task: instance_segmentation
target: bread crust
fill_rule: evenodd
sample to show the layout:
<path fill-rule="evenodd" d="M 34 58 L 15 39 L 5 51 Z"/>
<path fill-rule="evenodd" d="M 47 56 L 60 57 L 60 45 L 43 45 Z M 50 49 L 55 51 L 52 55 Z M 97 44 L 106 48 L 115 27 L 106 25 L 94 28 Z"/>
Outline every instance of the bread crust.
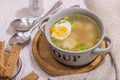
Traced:
<path fill-rule="evenodd" d="M 0 42 L 0 63 L 3 67 L 4 63 L 4 46 L 5 42 Z"/>
<path fill-rule="evenodd" d="M 38 74 L 37 74 L 33 71 L 27 75 L 23 78 L 20 80 L 38 80 L 39 77 Z"/>
<path fill-rule="evenodd" d="M 21 49 L 21 47 L 17 45 L 13 45 L 12 49 L 9 56 L 8 60 L 6 64 L 6 71 L 4 73 L 4 77 L 9 78 L 11 78 L 13 76 L 14 72 L 15 69 L 18 61 Z"/>

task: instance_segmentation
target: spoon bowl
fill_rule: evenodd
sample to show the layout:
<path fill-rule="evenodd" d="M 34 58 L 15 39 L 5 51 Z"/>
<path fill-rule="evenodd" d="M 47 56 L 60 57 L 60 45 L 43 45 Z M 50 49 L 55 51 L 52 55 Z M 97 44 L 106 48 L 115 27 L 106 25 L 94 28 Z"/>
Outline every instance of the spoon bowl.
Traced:
<path fill-rule="evenodd" d="M 28 35 L 24 35 L 24 32 L 19 32 L 17 33 L 10 38 L 9 43 L 10 45 L 17 44 L 23 46 L 24 46 L 29 43 L 29 42 L 31 38 L 30 37 L 32 36 Z"/>
<path fill-rule="evenodd" d="M 20 18 L 22 19 L 17 19 L 11 22 L 10 27 L 11 27 L 18 31 L 25 32 L 23 31 L 27 31 L 33 26 L 32 23 L 33 23 L 30 19 L 24 18 Z"/>

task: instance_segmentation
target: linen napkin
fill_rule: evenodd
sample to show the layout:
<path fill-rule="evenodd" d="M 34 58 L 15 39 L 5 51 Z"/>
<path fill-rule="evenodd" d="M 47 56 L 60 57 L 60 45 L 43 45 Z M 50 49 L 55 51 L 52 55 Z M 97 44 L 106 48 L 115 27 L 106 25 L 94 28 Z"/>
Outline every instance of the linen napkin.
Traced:
<path fill-rule="evenodd" d="M 104 60 L 103 61 L 98 67 L 91 71 L 86 73 L 77 74 L 64 76 L 52 77 L 49 79 L 54 80 L 120 80 L 120 62 L 119 64 L 120 60 L 120 56 L 119 52 L 120 46 L 120 35 L 119 37 L 120 33 L 120 0 L 84 0 L 85 5 L 86 3 L 87 8 L 91 10 L 99 16 L 100 16 L 104 23 L 105 27 L 106 35 L 109 35 L 111 38 L 113 42 L 113 47 L 110 53 L 106 55 Z"/>

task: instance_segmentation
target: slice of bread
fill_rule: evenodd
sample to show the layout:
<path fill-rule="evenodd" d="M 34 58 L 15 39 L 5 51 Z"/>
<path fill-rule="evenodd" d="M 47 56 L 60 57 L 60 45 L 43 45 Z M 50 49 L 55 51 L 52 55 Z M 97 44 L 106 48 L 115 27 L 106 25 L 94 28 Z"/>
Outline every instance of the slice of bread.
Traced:
<path fill-rule="evenodd" d="M 10 56 L 10 52 L 4 51 L 4 66 L 7 66 L 7 63 Z"/>
<path fill-rule="evenodd" d="M 5 42 L 0 42 L 0 63 L 3 67 L 4 63 L 4 46 Z"/>
<path fill-rule="evenodd" d="M 4 75 L 4 73 L 3 75 L 4 71 L 6 71 L 6 68 L 2 65 L 0 63 L 0 77 L 1 79 Z"/>
<path fill-rule="evenodd" d="M 0 77 L 4 76 L 3 75 L 4 70 L 5 72 L 4 61 L 4 46 L 5 42 L 0 42 Z"/>
<path fill-rule="evenodd" d="M 39 77 L 38 74 L 37 74 L 33 71 L 27 75 L 23 78 L 20 80 L 38 80 Z"/>
<path fill-rule="evenodd" d="M 6 71 L 4 73 L 4 77 L 9 78 L 13 76 L 15 68 L 16 68 L 17 62 L 20 54 L 21 48 L 21 47 L 17 45 L 13 45 L 12 49 L 9 56 L 8 60 L 6 64 Z"/>

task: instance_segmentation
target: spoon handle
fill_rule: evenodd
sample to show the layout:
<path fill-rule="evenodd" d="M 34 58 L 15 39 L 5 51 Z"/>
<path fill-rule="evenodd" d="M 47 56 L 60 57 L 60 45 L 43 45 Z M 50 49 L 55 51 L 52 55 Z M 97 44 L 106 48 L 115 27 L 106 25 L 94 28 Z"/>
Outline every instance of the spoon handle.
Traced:
<path fill-rule="evenodd" d="M 50 14 L 52 14 L 58 10 L 61 6 L 63 4 L 62 0 L 58 0 L 60 1 L 57 1 L 51 9 L 49 9 L 49 11 L 43 16 L 46 16 Z"/>
<path fill-rule="evenodd" d="M 61 0 L 60 0 L 56 2 L 53 7 L 49 9 L 49 11 L 42 16 L 33 21 L 33 26 L 38 23 L 40 19 L 46 16 L 54 13 L 58 11 L 63 3 Z"/>
<path fill-rule="evenodd" d="M 69 8 L 80 8 L 80 5 L 76 5 L 78 4 L 72 6 Z"/>

